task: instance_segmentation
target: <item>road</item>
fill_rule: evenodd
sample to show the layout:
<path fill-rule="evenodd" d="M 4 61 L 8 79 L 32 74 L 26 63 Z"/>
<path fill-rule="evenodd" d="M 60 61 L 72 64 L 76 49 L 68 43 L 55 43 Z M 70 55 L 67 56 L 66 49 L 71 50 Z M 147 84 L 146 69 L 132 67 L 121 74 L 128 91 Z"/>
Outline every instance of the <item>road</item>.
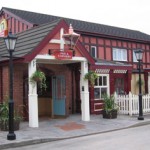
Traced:
<path fill-rule="evenodd" d="M 65 140 L 55 141 L 47 143 L 40 144 L 23 147 L 7 149 L 8 150 L 33 150 L 150 150 L 150 125 L 146 125 L 144 126 L 143 126 L 132 128 L 121 130 L 105 133 L 82 137 L 69 139 Z"/>

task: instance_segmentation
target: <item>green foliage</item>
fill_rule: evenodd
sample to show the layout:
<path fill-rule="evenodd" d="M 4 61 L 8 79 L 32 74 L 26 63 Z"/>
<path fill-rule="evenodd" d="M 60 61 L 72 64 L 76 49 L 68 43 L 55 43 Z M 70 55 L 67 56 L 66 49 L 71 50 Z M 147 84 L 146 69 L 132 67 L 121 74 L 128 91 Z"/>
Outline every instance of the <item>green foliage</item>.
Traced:
<path fill-rule="evenodd" d="M 8 121 L 9 111 L 8 102 L 4 102 L 0 104 L 0 121 L 4 121 L 4 122 Z"/>
<path fill-rule="evenodd" d="M 9 105 L 8 101 L 4 101 L 3 103 L 0 103 L 0 122 L 6 123 L 7 121 L 8 123 L 9 117 Z M 20 112 L 15 110 L 14 113 L 14 120 L 16 120 L 21 121 L 22 119 L 21 115 L 18 113 Z M 19 110 L 19 107 L 18 108 Z"/>
<path fill-rule="evenodd" d="M 44 73 L 45 72 L 43 72 L 39 70 L 35 71 L 32 75 L 30 79 L 30 82 L 34 83 L 37 82 L 42 90 L 43 87 L 46 91 L 47 86 L 46 83 L 46 77 Z"/>
<path fill-rule="evenodd" d="M 92 87 L 93 85 L 94 87 L 95 82 L 95 79 L 99 78 L 98 77 L 97 73 L 96 73 L 93 71 L 89 71 L 89 72 L 85 74 L 84 78 L 85 80 L 89 80 L 89 81 Z"/>
<path fill-rule="evenodd" d="M 113 110 L 118 110 L 118 107 L 116 103 L 115 104 L 115 99 L 113 95 L 109 96 L 106 94 L 104 96 L 103 94 L 104 102 L 104 110 L 105 110 L 107 114 L 111 112 Z"/>
<path fill-rule="evenodd" d="M 144 80 L 141 79 L 141 85 L 144 85 Z M 139 85 L 139 78 L 137 81 L 137 85 Z"/>

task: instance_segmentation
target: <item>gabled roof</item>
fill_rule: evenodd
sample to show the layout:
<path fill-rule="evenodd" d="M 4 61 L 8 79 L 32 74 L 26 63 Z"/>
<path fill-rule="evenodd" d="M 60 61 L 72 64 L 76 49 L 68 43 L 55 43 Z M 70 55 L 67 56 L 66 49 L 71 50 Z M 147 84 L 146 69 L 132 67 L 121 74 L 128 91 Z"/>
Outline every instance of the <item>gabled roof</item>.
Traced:
<path fill-rule="evenodd" d="M 147 42 L 150 42 L 150 35 L 138 31 L 122 28 L 105 25 L 94 23 L 78 20 L 61 17 L 44 14 L 43 14 L 32 12 L 21 10 L 9 8 L 4 7 L 3 6 L 2 11 L 8 11 L 31 23 L 35 25 L 45 24 L 45 23 L 53 21 L 57 19 L 64 18 L 68 24 L 72 24 L 75 30 L 81 32 L 81 34 L 91 34 L 95 35 L 104 36 L 112 38 L 122 38 L 128 40 L 135 40 Z"/>
<path fill-rule="evenodd" d="M 61 20 L 56 20 L 53 22 L 49 23 L 33 28 L 17 34 L 17 41 L 14 54 L 15 57 L 25 57 L 26 55 L 30 55 L 34 50 L 35 48 L 39 46 L 39 44 L 47 35 L 47 34 L 51 32 L 54 28 L 60 21 Z M 0 38 L 0 56 L 8 56 L 8 53 L 6 49 L 5 43 L 3 38 Z M 0 60 L 1 61 L 8 59 L 8 58 L 5 57 L 1 57 Z"/>
<path fill-rule="evenodd" d="M 53 37 L 62 27 L 66 30 L 68 30 L 69 27 L 66 22 L 62 19 L 60 19 L 44 24 L 38 26 L 17 34 L 15 35 L 18 37 L 17 40 L 15 50 L 13 54 L 13 56 L 19 59 L 23 59 L 24 62 L 28 62 L 32 60 L 46 45 L 49 41 L 49 40 L 53 38 Z M 8 60 L 9 55 L 8 54 L 5 43 L 3 38 L 0 38 L 0 57 L 0 61 L 3 61 Z M 89 63 L 95 63 L 94 59 L 93 59 L 83 45 L 78 41 L 76 46 L 77 46 L 82 55 L 86 57 L 88 59 Z M 5 57 L 1 57 L 2 56 L 7 56 Z"/>

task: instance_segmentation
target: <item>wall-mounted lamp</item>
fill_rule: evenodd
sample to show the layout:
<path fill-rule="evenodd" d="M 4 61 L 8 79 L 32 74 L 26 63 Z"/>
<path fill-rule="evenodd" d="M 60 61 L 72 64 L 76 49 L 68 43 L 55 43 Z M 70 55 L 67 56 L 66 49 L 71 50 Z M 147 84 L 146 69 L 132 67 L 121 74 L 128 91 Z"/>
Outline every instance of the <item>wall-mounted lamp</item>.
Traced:
<path fill-rule="evenodd" d="M 64 37 L 65 42 L 69 47 L 69 49 L 73 51 L 73 57 L 75 55 L 75 51 L 74 48 L 80 36 L 80 34 L 75 33 L 71 24 L 70 23 L 69 29 L 69 33 L 67 34 L 63 34 L 63 39 Z"/>

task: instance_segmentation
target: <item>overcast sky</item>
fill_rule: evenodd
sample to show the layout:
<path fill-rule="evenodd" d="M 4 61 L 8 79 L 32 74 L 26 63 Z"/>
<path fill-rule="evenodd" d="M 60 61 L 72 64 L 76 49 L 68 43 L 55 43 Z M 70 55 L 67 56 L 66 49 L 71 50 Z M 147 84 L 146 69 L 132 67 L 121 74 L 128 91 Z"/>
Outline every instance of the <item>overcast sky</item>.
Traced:
<path fill-rule="evenodd" d="M 0 8 L 5 7 L 6 7 L 25 10 L 30 11 L 47 14 L 71 18 L 81 20 L 98 23 L 108 25 L 114 26 L 136 30 L 146 33 L 150 35 L 150 0 L 0 0 Z"/>

